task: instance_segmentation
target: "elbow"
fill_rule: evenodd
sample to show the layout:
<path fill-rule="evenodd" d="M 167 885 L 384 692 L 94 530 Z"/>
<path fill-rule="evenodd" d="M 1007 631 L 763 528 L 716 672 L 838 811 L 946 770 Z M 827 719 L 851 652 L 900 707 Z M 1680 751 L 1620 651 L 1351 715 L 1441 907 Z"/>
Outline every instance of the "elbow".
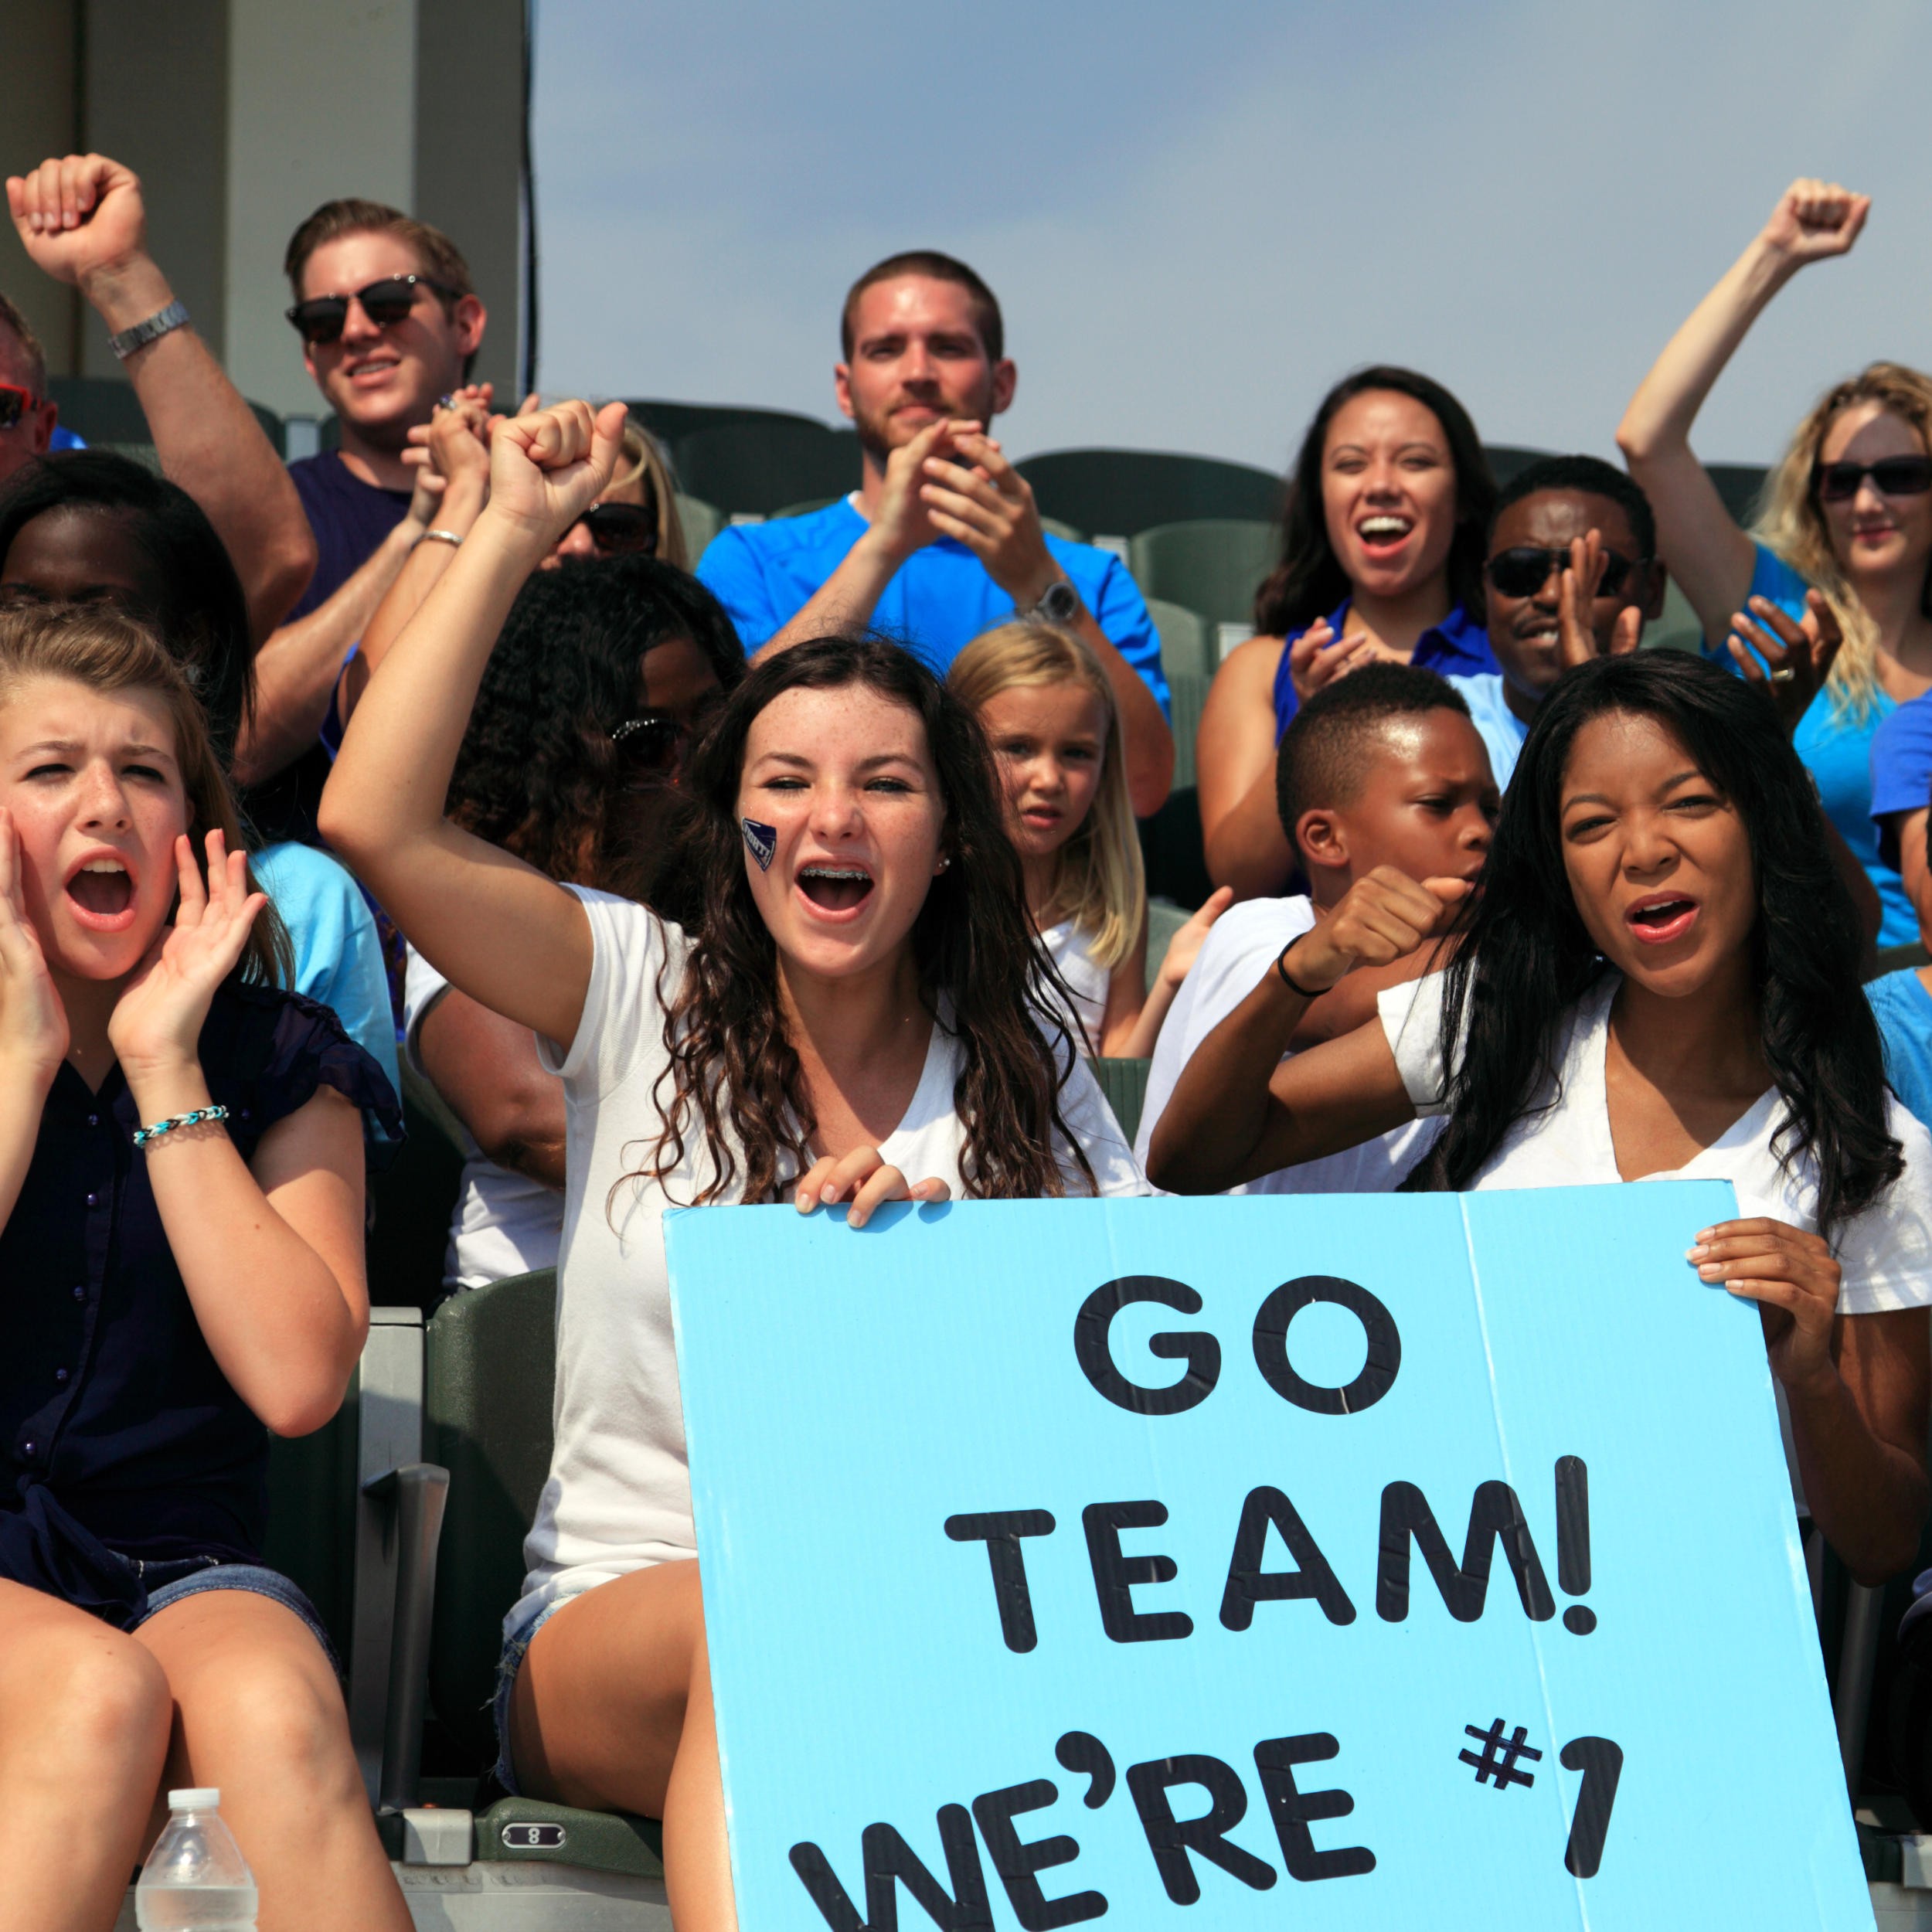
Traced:
<path fill-rule="evenodd" d="M 317 828 L 328 848 L 360 876 L 369 856 L 380 846 L 380 829 L 364 811 L 358 811 L 352 792 L 342 784 L 339 766 L 326 784 L 317 809 Z"/>
<path fill-rule="evenodd" d="M 1641 412 L 1634 401 L 1617 427 L 1614 440 L 1633 476 L 1664 452 L 1665 439 L 1660 426 L 1648 419 L 1648 412 Z"/>
<path fill-rule="evenodd" d="M 346 1374 L 332 1379 L 329 1383 L 278 1391 L 274 1400 L 256 1407 L 258 1418 L 275 1437 L 287 1440 L 310 1435 L 325 1427 L 339 1411 L 347 1389 Z"/>
<path fill-rule="evenodd" d="M 1158 720 L 1137 736 L 1140 742 L 1131 745 L 1127 763 L 1130 800 L 1135 817 L 1145 818 L 1154 815 L 1165 804 L 1172 791 L 1175 758 L 1172 735 L 1164 720 Z"/>

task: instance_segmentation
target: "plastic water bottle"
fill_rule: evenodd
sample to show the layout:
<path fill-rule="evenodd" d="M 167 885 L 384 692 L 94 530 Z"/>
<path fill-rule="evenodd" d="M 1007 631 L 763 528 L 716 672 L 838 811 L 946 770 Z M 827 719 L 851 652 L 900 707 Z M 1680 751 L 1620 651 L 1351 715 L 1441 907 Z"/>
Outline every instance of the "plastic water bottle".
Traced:
<path fill-rule="evenodd" d="M 141 1932 L 255 1932 L 259 1892 L 232 1832 L 219 1815 L 219 1790 L 203 1787 L 172 1790 L 168 1795 L 171 1816 L 141 1869 L 136 1889 L 136 1919 Z"/>

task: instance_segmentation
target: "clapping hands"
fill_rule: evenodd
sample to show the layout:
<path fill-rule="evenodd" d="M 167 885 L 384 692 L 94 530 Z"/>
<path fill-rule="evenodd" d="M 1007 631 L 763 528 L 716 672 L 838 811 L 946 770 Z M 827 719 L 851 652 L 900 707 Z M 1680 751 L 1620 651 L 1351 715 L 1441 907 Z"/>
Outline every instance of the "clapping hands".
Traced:
<path fill-rule="evenodd" d="M 37 934 L 28 918 L 24 900 L 22 858 L 12 813 L 0 807 L 0 1066 L 29 1074 L 44 1089 L 51 1083 L 69 1049 L 70 1036 L 66 1013 L 51 978 Z"/>

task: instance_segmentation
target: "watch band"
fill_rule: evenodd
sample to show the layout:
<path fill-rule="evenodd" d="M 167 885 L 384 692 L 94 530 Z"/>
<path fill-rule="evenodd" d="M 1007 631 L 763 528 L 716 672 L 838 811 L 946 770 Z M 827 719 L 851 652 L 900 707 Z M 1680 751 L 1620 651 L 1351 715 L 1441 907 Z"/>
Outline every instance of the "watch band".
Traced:
<path fill-rule="evenodd" d="M 1069 579 L 1063 577 L 1049 586 L 1037 603 L 1023 612 L 1015 614 L 1024 618 L 1038 618 L 1062 625 L 1075 621 L 1081 607 L 1079 593 Z"/>
<path fill-rule="evenodd" d="M 190 321 L 189 312 L 178 298 L 155 314 L 109 338 L 109 345 L 118 359 L 124 361 L 141 348 Z"/>

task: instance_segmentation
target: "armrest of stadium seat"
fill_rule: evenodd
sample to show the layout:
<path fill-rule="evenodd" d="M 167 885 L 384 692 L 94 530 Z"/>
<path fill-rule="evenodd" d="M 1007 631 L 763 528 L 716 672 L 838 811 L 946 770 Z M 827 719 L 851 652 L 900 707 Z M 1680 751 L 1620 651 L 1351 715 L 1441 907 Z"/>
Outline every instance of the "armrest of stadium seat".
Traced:
<path fill-rule="evenodd" d="M 362 1494 L 376 1501 L 393 1500 L 396 1573 L 378 1802 L 378 1812 L 402 1811 L 414 1806 L 418 1794 L 437 1556 L 447 1495 L 449 1471 L 437 1464 L 418 1462 L 391 1468 L 363 1481 Z"/>

